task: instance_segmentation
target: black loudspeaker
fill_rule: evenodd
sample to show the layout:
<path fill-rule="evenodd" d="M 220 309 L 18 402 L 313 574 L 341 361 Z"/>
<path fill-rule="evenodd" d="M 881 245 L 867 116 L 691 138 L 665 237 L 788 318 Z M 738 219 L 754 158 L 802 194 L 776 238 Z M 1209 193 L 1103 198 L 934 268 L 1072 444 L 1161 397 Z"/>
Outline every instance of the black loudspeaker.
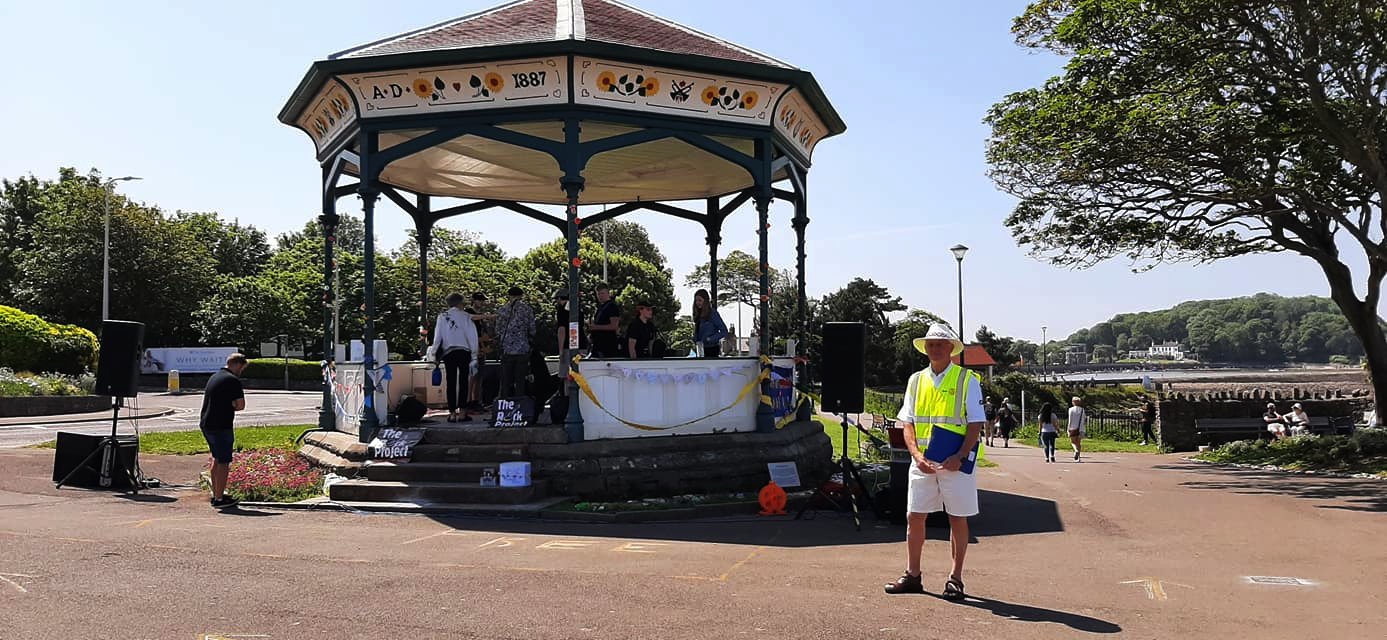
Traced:
<path fill-rule="evenodd" d="M 820 371 L 820 378 L 822 382 L 822 411 L 830 413 L 861 413 L 864 409 L 865 369 L 865 325 L 858 322 L 829 322 L 824 325 L 822 336 L 822 365 Z"/>
<path fill-rule="evenodd" d="M 136 397 L 141 357 L 143 350 L 144 324 L 136 322 L 108 320 L 103 322 L 100 343 L 100 354 L 95 384 L 94 393 L 116 397 Z"/>
<path fill-rule="evenodd" d="M 111 488 L 116 489 L 133 488 L 125 470 L 135 469 L 139 444 L 135 435 L 117 436 L 116 457 L 115 464 L 110 471 L 111 487 L 100 487 L 100 473 L 103 462 L 101 453 L 93 457 L 83 467 L 82 462 L 95 451 L 106 436 L 64 432 L 58 432 L 57 436 L 53 470 L 53 482 L 60 482 L 76 469 L 65 485 L 82 486 L 92 488 Z"/>

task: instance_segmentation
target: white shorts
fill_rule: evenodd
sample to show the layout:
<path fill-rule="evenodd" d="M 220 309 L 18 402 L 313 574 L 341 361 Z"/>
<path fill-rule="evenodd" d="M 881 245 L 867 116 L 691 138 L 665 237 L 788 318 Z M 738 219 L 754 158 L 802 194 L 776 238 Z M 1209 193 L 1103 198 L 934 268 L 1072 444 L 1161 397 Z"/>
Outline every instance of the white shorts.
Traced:
<path fill-rule="evenodd" d="M 943 510 L 951 516 L 971 516 L 979 513 L 976 475 L 963 473 L 959 471 L 938 470 L 933 474 L 927 474 L 919 470 L 918 465 L 912 464 L 910 471 L 907 507 L 908 513 L 928 513 Z"/>

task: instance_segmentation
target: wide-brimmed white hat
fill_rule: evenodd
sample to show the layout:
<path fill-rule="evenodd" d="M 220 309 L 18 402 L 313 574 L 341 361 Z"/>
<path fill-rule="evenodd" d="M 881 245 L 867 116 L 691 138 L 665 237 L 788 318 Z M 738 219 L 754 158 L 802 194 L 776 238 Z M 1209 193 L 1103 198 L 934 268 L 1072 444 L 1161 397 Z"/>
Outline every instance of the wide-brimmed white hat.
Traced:
<path fill-rule="evenodd" d="M 913 339 L 913 345 L 919 352 L 927 354 L 925 347 L 925 340 L 947 340 L 953 343 L 952 356 L 956 356 L 963 352 L 964 348 L 964 344 L 949 327 L 942 324 L 935 324 L 930 327 L 925 336 Z"/>

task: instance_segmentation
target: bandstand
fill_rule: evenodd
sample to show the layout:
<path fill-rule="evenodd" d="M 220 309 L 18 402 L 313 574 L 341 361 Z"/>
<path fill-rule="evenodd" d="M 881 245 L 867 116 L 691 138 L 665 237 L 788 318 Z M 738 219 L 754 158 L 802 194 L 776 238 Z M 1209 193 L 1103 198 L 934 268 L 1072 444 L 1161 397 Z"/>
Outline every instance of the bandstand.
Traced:
<path fill-rule="evenodd" d="M 359 195 L 365 224 L 363 344 L 374 344 L 376 204 L 383 195 L 411 217 L 419 243 L 421 325 L 428 326 L 438 309 L 429 296 L 427 252 L 434 226 L 443 219 L 499 207 L 553 227 L 566 240 L 569 299 L 579 301 L 579 233 L 585 226 L 644 209 L 699 224 L 708 245 L 713 299 L 717 299 L 717 259 L 724 221 L 741 206 L 753 205 L 759 218 L 760 327 L 769 327 L 768 214 L 773 199 L 793 202 L 799 324 L 797 342 L 806 344 L 805 238 L 808 222 L 807 172 L 817 143 L 846 129 L 810 72 L 611 0 L 522 0 L 343 51 L 313 63 L 278 116 L 281 122 L 301 129 L 312 139 L 321 171 L 324 276 L 330 281 L 339 198 Z M 760 359 L 577 360 L 568 393 L 573 398 L 562 427 L 565 444 L 632 436 L 775 433 L 777 425 L 768 402 L 771 364 L 795 366 L 803 377 L 804 361 Z M 324 351 L 328 359 L 320 427 L 353 432 L 365 443 L 379 426 L 391 397 L 387 391 L 357 393 L 345 412 L 335 387 L 379 388 L 380 353 L 368 348 L 362 357 L 334 363 L 332 315 L 324 309 Z M 682 385 L 652 393 L 632 385 L 661 385 L 664 381 Z M 772 335 L 761 331 L 759 354 L 770 354 Z M 731 410 L 705 420 L 686 420 L 729 405 Z M 797 403 L 798 420 L 808 420 L 813 406 Z M 736 395 L 746 384 L 760 385 L 759 393 Z M 653 429 L 628 429 L 626 422 L 656 425 Z"/>

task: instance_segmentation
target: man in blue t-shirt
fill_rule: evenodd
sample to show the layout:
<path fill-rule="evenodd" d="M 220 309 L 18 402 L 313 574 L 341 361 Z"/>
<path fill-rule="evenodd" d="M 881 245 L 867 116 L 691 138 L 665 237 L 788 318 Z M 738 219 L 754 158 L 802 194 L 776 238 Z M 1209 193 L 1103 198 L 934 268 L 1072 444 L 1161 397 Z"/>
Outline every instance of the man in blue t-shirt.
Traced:
<path fill-rule="evenodd" d="M 232 507 L 238 503 L 238 499 L 225 495 L 230 465 L 233 456 L 234 434 L 233 428 L 235 412 L 245 408 L 244 390 L 239 377 L 248 362 L 247 358 L 238 352 L 227 357 L 226 366 L 211 377 L 205 387 L 200 416 L 200 428 L 208 444 L 213 460 L 210 475 L 212 490 L 211 506 L 220 509 Z"/>

